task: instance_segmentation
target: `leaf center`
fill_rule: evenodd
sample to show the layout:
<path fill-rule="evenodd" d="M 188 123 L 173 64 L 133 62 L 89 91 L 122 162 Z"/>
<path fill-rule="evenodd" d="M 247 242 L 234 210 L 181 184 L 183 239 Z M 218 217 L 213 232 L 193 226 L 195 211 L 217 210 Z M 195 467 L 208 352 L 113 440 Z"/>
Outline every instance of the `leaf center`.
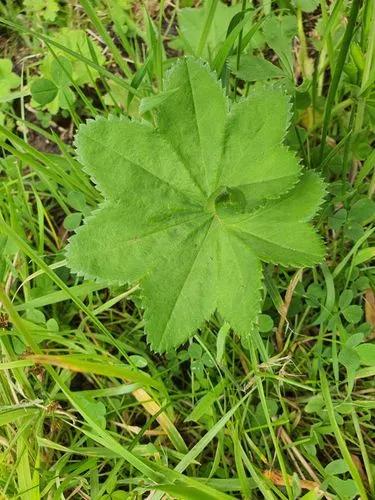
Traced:
<path fill-rule="evenodd" d="M 243 193 L 240 189 L 236 187 L 232 188 L 225 186 L 221 186 L 208 198 L 206 206 L 206 210 L 213 215 L 223 216 L 232 214 L 236 213 L 240 213 L 244 211 L 246 205 L 246 201 L 245 197 Z"/>

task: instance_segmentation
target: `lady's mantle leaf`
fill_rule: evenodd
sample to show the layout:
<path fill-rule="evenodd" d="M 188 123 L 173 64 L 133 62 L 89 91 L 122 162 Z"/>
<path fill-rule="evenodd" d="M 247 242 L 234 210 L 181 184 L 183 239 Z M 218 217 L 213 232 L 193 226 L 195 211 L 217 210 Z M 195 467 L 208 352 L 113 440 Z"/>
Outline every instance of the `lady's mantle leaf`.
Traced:
<path fill-rule="evenodd" d="M 141 282 L 146 328 L 151 346 L 158 351 L 165 351 L 184 342 L 217 310 L 240 335 L 247 335 L 259 313 L 262 272 L 261 261 L 297 266 L 311 266 L 323 259 L 325 247 L 308 222 L 312 218 L 324 195 L 324 187 L 319 177 L 311 172 L 303 174 L 296 158 L 282 143 L 289 121 L 289 101 L 281 91 L 271 88 L 253 90 L 247 99 L 231 106 L 216 78 L 202 62 L 189 58 L 180 61 L 171 70 L 164 89 L 171 95 L 158 106 L 158 128 L 120 118 L 98 119 L 80 127 L 76 142 L 79 159 L 105 197 L 104 202 L 71 239 L 67 251 L 68 264 L 78 274 L 110 283 Z"/>

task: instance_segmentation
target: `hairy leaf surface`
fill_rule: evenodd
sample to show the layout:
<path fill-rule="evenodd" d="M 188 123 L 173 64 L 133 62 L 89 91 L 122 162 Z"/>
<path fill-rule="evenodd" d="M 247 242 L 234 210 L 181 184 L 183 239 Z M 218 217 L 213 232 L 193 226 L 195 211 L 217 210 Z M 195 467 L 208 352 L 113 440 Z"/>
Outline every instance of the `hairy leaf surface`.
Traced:
<path fill-rule="evenodd" d="M 262 261 L 294 266 L 312 266 L 324 258 L 324 245 L 309 223 L 322 201 L 325 186 L 315 173 L 303 172 L 296 157 L 282 143 L 291 117 L 288 96 L 273 87 L 253 89 L 247 98 L 233 105 L 228 101 L 216 77 L 201 61 L 185 57 L 172 68 L 165 83 L 165 91 L 171 93 L 158 107 L 157 127 L 121 118 L 99 118 L 80 127 L 76 140 L 78 158 L 104 196 L 103 203 L 69 241 L 67 259 L 72 270 L 80 275 L 113 284 L 140 282 L 145 310 L 146 333 L 153 349 L 162 352 L 184 343 L 216 311 L 242 336 L 248 335 L 259 314 L 262 283 Z"/>

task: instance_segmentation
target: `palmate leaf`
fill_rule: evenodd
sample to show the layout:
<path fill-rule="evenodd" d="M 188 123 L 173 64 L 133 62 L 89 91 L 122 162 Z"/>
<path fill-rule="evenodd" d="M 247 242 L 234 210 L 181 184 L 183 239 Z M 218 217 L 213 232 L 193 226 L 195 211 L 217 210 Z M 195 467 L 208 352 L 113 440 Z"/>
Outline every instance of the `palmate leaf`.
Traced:
<path fill-rule="evenodd" d="M 248 335 L 257 318 L 260 307 L 262 280 L 261 261 L 296 266 L 312 266 L 324 258 L 324 245 L 308 222 L 313 217 L 324 196 L 324 184 L 314 172 L 303 173 L 297 159 L 282 143 L 289 123 L 290 109 L 288 98 L 279 90 L 270 87 L 251 91 L 249 97 L 235 104 L 230 104 L 215 76 L 201 61 L 186 57 L 179 61 L 170 71 L 164 88 L 170 95 L 159 105 L 157 127 L 121 118 L 99 118 L 80 127 L 76 140 L 78 158 L 104 196 L 104 202 L 70 240 L 67 250 L 67 259 L 72 270 L 81 275 L 113 284 L 140 282 L 142 290 L 146 329 L 153 350 L 162 352 L 179 345 L 191 336 L 216 310 L 242 336 Z"/>

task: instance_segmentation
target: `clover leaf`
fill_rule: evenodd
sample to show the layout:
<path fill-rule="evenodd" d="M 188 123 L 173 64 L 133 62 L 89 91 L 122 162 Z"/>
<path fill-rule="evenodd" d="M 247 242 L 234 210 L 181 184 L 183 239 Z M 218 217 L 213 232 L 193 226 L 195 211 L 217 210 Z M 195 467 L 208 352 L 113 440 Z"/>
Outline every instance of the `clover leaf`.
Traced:
<path fill-rule="evenodd" d="M 0 97 L 5 97 L 10 94 L 12 89 L 19 86 L 20 82 L 20 78 L 17 74 L 12 71 L 12 60 L 5 58 L 0 58 Z"/>
<path fill-rule="evenodd" d="M 39 105 L 48 110 L 52 114 L 58 113 L 59 109 L 71 110 L 77 97 L 70 87 L 74 84 L 81 87 L 85 85 L 93 86 L 93 82 L 99 77 L 98 71 L 89 67 L 79 56 L 76 57 L 58 47 L 54 49 L 53 53 L 48 53 L 41 62 L 40 68 L 41 78 L 35 79 L 31 86 L 31 93 L 33 98 L 32 105 L 36 107 Z M 87 59 L 93 60 L 97 65 L 104 65 L 105 59 L 100 48 L 95 42 L 88 38 L 86 34 L 83 30 L 66 28 L 61 29 L 58 33 L 54 35 L 53 40 L 67 49 L 73 51 Z"/>
<path fill-rule="evenodd" d="M 84 30 L 64 27 L 60 29 L 58 33 L 53 36 L 53 40 L 62 46 L 88 59 L 92 60 L 99 65 L 104 65 L 105 58 L 98 44 L 90 39 L 90 42 Z M 81 86 L 85 84 L 92 85 L 92 82 L 100 76 L 97 70 L 91 68 L 83 61 L 79 58 L 68 53 L 57 46 L 54 51 L 47 54 L 42 61 L 40 66 L 40 70 L 43 77 L 48 79 L 53 80 L 53 68 L 56 57 L 63 57 L 70 60 L 72 68 L 72 78 L 77 85 Z"/>
<path fill-rule="evenodd" d="M 42 77 L 35 80 L 31 86 L 31 94 L 36 104 L 40 104 L 42 106 L 56 102 L 49 107 L 52 112 L 57 106 L 63 109 L 70 109 L 75 100 L 75 95 L 69 87 L 72 85 L 73 77 L 72 73 L 73 69 L 70 60 L 62 56 L 60 56 L 53 60 L 51 66 L 51 80 Z"/>
<path fill-rule="evenodd" d="M 162 352 L 184 343 L 216 311 L 242 336 L 249 335 L 260 311 L 262 280 L 262 261 L 294 266 L 311 266 L 323 260 L 324 246 L 308 222 L 312 218 L 324 195 L 324 184 L 314 172 L 303 172 L 297 159 L 282 143 L 290 119 L 290 105 L 287 97 L 281 90 L 272 88 L 254 88 L 247 98 L 233 104 L 229 102 L 215 76 L 201 61 L 186 57 L 173 66 L 164 84 L 169 96 L 158 106 L 157 127 L 120 117 L 99 118 L 80 126 L 76 139 L 78 158 L 104 196 L 104 201 L 70 240 L 67 250 L 68 264 L 75 273 L 111 284 L 140 282 L 145 312 L 145 329 L 153 349 Z"/>
<path fill-rule="evenodd" d="M 28 14 L 36 14 L 41 16 L 47 21 L 53 22 L 56 18 L 59 10 L 59 3 L 55 0 L 24 0 L 23 4 Z"/>

